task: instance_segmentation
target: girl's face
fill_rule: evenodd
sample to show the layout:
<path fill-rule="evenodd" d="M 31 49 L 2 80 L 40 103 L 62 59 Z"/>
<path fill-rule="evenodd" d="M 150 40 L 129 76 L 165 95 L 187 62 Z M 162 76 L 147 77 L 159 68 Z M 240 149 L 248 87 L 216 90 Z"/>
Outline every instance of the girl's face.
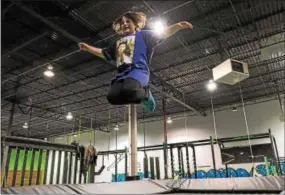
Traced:
<path fill-rule="evenodd" d="M 124 16 L 123 15 L 120 25 L 121 25 L 121 29 L 124 35 L 125 34 L 131 34 L 135 32 L 136 27 L 132 20 Z"/>

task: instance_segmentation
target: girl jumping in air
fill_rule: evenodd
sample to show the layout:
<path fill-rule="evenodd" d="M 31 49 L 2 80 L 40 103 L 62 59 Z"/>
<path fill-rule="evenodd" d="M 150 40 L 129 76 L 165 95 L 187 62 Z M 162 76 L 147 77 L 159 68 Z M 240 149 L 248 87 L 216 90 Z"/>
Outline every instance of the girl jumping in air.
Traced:
<path fill-rule="evenodd" d="M 141 30 L 145 27 L 146 21 L 146 16 L 141 12 L 126 12 L 113 22 L 113 29 L 120 35 L 119 39 L 105 48 L 97 48 L 84 43 L 78 43 L 81 50 L 85 51 L 107 60 L 116 62 L 117 70 L 116 77 L 112 79 L 110 88 L 107 97 L 108 102 L 113 105 L 140 104 L 141 102 L 146 110 L 150 111 L 154 111 L 155 107 L 155 101 L 148 87 L 150 74 L 149 67 L 154 49 L 157 45 L 180 30 L 185 29 L 192 29 L 192 25 L 188 22 L 185 21 L 177 23 L 168 27 L 163 34 L 158 35 L 152 30 Z"/>

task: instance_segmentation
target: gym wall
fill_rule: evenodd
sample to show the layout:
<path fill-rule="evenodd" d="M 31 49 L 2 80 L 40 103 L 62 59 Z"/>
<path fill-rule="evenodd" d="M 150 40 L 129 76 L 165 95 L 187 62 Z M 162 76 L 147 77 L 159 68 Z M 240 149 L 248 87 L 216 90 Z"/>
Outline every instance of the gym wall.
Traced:
<path fill-rule="evenodd" d="M 251 105 L 246 106 L 246 111 L 250 134 L 267 133 L 269 128 L 276 139 L 280 157 L 284 156 L 284 122 L 280 122 L 279 118 L 281 113 L 278 101 L 274 100 L 268 102 Z M 184 118 L 173 120 L 173 123 L 168 125 L 168 143 L 180 142 L 204 139 L 209 139 L 210 136 L 215 137 L 211 112 L 207 112 L 208 117 L 196 116 L 187 117 L 187 137 L 185 129 Z M 216 112 L 216 120 L 217 134 L 218 138 L 245 135 L 247 134 L 244 118 L 244 114 L 240 106 L 237 112 L 233 112 L 231 108 L 222 111 Z M 145 145 L 163 144 L 163 120 L 160 121 L 145 123 L 146 136 Z M 209 170 L 213 168 L 210 146 L 200 146 L 196 148 L 196 155 L 198 170 Z M 100 151 L 115 150 L 115 131 L 109 134 L 98 131 L 96 133 L 95 147 Z M 91 138 L 91 143 L 94 144 L 93 133 L 81 133 L 80 137 L 65 136 L 50 138 L 49 141 L 64 143 L 70 143 L 71 139 L 75 139 L 84 145 L 88 145 Z M 105 156 L 104 163 L 106 167 L 100 176 L 96 176 L 95 181 L 99 182 L 103 181 L 107 182 L 111 180 L 114 173 L 114 165 L 107 170 L 108 166 L 112 164 L 115 160 L 114 155 L 109 155 L 109 157 Z M 117 148 L 122 149 L 128 145 L 128 131 L 127 126 L 120 126 L 120 130 L 118 131 Z M 160 159 L 160 173 L 162 179 L 164 177 L 163 164 L 163 151 L 152 151 L 147 153 L 148 157 L 154 157 L 158 156 Z M 222 164 L 220 151 L 218 146 L 215 146 L 216 165 L 217 169 L 226 168 Z M 138 123 L 138 146 L 144 146 L 143 127 L 143 123 Z M 249 171 L 253 165 L 243 164 L 229 166 L 235 169 L 243 169 Z M 143 170 L 143 152 L 138 152 L 138 164 L 139 172 Z M 118 174 L 124 174 L 124 158 L 118 165 Z M 248 141 L 225 144 L 228 146 L 235 146 L 248 145 Z M 265 143 L 269 143 L 269 139 L 263 139 L 259 140 L 253 140 L 250 144 Z M 177 151 L 174 149 L 174 160 L 175 168 L 178 169 L 177 155 Z M 98 159 L 98 165 L 95 170 L 101 169 L 102 161 L 102 155 Z M 191 170 L 193 170 L 193 164 L 191 159 L 190 162 Z M 170 166 L 170 154 L 168 154 L 168 163 Z M 186 161 L 184 157 L 184 167 L 186 167 Z M 169 165 L 168 175 L 171 176 Z M 193 153 L 189 150 L 191 158 Z"/>

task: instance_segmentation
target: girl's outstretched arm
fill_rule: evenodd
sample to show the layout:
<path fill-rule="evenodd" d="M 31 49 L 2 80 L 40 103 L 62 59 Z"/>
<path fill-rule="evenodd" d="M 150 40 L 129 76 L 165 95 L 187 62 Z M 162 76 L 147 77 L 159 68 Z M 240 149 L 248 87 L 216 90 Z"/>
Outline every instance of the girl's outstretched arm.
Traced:
<path fill-rule="evenodd" d="M 193 28 L 192 24 L 186 21 L 183 21 L 172 25 L 167 28 L 163 36 L 164 36 L 165 40 L 166 39 L 174 34 L 179 31 L 183 29 L 191 29 Z"/>
<path fill-rule="evenodd" d="M 106 58 L 104 56 L 101 48 L 97 48 L 89 45 L 85 43 L 79 43 L 78 45 L 81 50 L 86 51 L 92 54 L 102 58 Z"/>

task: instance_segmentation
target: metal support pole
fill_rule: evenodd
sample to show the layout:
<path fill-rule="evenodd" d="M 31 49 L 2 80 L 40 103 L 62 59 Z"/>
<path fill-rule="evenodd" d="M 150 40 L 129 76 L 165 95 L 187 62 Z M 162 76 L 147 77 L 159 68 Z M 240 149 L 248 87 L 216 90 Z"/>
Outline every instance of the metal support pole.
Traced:
<path fill-rule="evenodd" d="M 118 156 L 116 151 L 115 155 L 115 182 L 117 182 L 118 172 Z M 116 138 L 115 136 L 116 142 L 116 149 L 117 151 L 117 130 L 115 130 L 115 134 Z"/>
<path fill-rule="evenodd" d="M 191 178 L 191 173 L 190 166 L 189 155 L 188 142 L 185 146 L 186 150 L 186 158 L 187 172 L 187 177 L 190 178 Z"/>
<path fill-rule="evenodd" d="M 130 176 L 137 176 L 137 120 L 136 105 L 129 105 L 129 139 L 130 157 Z"/>
<path fill-rule="evenodd" d="M 5 165 L 4 168 L 4 175 L 2 183 L 2 187 L 5 187 L 3 188 L 7 187 L 8 174 L 10 161 L 12 149 L 12 147 L 8 146 L 7 154 L 6 159 L 6 161 L 4 165 Z M 1 176 L 2 178 L 2 175 Z"/>
<path fill-rule="evenodd" d="M 17 174 L 18 168 L 18 163 L 20 151 L 20 148 L 18 147 L 16 147 L 16 155 L 14 165 L 13 169 L 14 168 L 13 172 L 12 181 L 12 187 L 14 187 L 16 183 Z"/>
<path fill-rule="evenodd" d="M 185 175 L 184 162 L 183 155 L 184 157 L 183 153 L 182 148 L 180 148 L 180 151 L 181 155 L 180 153 L 181 163 L 181 169 L 182 175 L 181 175 L 184 179 Z"/>
<path fill-rule="evenodd" d="M 279 171 L 281 175 L 283 175 L 281 167 L 281 164 L 278 150 L 275 137 L 273 136 L 272 135 L 273 141 L 273 142 L 275 149 L 278 161 L 277 163 L 278 165 L 278 171 Z"/>
<path fill-rule="evenodd" d="M 26 167 L 27 159 L 29 150 L 28 148 L 24 148 L 24 155 L 23 155 L 24 157 L 22 167 L 21 179 L 20 186 L 23 186 L 25 181 Z M 48 159 L 47 157 L 46 161 L 47 163 Z"/>
<path fill-rule="evenodd" d="M 272 150 L 274 157 L 274 163 L 273 164 L 275 165 L 277 169 L 277 173 L 279 173 L 280 168 L 279 170 L 279 163 L 278 165 L 279 158 L 278 160 L 276 152 L 277 148 L 274 147 L 274 143 L 273 138 L 271 131 L 271 129 L 267 130 L 269 131 L 269 136 Z"/>
<path fill-rule="evenodd" d="M 216 171 L 216 167 L 215 156 L 214 147 L 213 138 L 214 137 L 210 136 L 211 149 L 212 155 L 212 160 L 213 164 L 214 174 L 215 178 L 217 178 Z"/>
<path fill-rule="evenodd" d="M 128 175 L 128 150 L 126 146 L 125 149 L 125 179 Z"/>
<path fill-rule="evenodd" d="M 58 151 L 57 160 L 58 158 L 57 167 L 56 180 L 56 184 L 59 184 L 60 178 L 61 163 L 62 157 L 62 151 Z"/>
<path fill-rule="evenodd" d="M 94 180 L 95 177 L 95 173 L 94 175 L 95 169 L 95 164 L 92 163 L 89 169 L 89 183 L 94 183 L 95 182 L 95 178 Z"/>
<path fill-rule="evenodd" d="M 225 163 L 226 174 L 226 178 L 229 178 L 228 163 Z M 219 141 L 220 150 L 221 152 L 224 147 L 225 149 L 225 147 L 224 143 Z"/>
<path fill-rule="evenodd" d="M 32 148 L 32 153 L 30 166 L 29 169 L 30 167 L 29 174 L 29 179 L 28 183 L 29 181 L 28 185 L 31 186 L 32 185 L 33 177 L 33 170 L 34 166 L 35 154 L 36 151 L 35 148 Z"/>
<path fill-rule="evenodd" d="M 229 178 L 228 167 L 228 163 L 225 163 L 226 177 L 227 178 Z M 219 142 L 220 149 L 222 152 L 223 147 L 224 149 L 225 147 L 223 142 Z"/>
<path fill-rule="evenodd" d="M 39 156 L 38 160 L 39 158 L 38 162 L 37 173 L 36 181 L 36 185 L 39 185 L 40 183 L 40 175 L 41 171 L 42 159 L 43 150 L 41 149 L 39 149 Z"/>
<path fill-rule="evenodd" d="M 53 150 L 52 149 L 52 154 L 51 153 L 51 149 L 50 151 L 50 155 L 53 155 L 51 157 L 51 164 L 52 162 L 50 172 L 50 177 L 49 184 L 55 184 L 53 183 L 54 179 L 54 170 L 55 156 L 55 152 L 57 151 Z M 76 170 L 75 171 L 76 173 Z"/>
<path fill-rule="evenodd" d="M 194 171 L 195 179 L 197 179 L 197 170 L 196 155 L 195 146 L 193 145 L 189 146 L 192 148 L 193 156 L 193 161 Z"/>
<path fill-rule="evenodd" d="M 226 172 L 226 178 L 230 178 L 229 177 L 228 164 L 226 162 L 225 166 Z"/>
<path fill-rule="evenodd" d="M 163 99 L 162 102 L 163 109 L 163 113 L 164 121 L 163 119 L 164 133 L 164 150 L 163 148 L 164 154 L 164 179 L 168 179 L 168 163 L 167 148 L 167 127 L 166 116 L 165 103 L 165 99 Z"/>
<path fill-rule="evenodd" d="M 174 171 L 174 161 L 173 152 L 173 148 L 174 147 L 170 146 L 170 151 L 171 165 L 171 170 L 172 178 L 176 177 L 175 176 Z"/>
<path fill-rule="evenodd" d="M 79 155 L 79 159 L 80 157 L 79 162 L 79 180 L 78 184 L 82 184 L 82 180 L 83 168 L 82 169 L 83 165 L 83 160 L 82 162 L 83 157 L 80 151 Z"/>
<path fill-rule="evenodd" d="M 148 171 L 149 173 L 148 168 L 148 157 L 144 157 L 143 161 L 144 163 L 144 178 L 148 178 L 149 176 L 149 175 Z"/>
<path fill-rule="evenodd" d="M 153 179 L 154 181 L 155 177 L 155 170 L 154 166 L 155 168 L 154 163 L 154 157 L 150 157 L 150 165 L 151 179 Z"/>
<path fill-rule="evenodd" d="M 73 162 L 72 164 L 73 160 L 73 156 L 72 152 L 69 152 L 68 168 L 68 177 L 67 184 L 71 184 L 72 174 L 72 166 Z M 47 151 L 47 158 L 48 156 L 48 152 L 50 151 Z"/>
<path fill-rule="evenodd" d="M 68 154 L 65 150 L 64 154 L 64 158 L 63 156 L 64 161 L 63 166 L 63 173 L 62 180 L 62 184 L 67 184 L 67 180 L 68 168 Z"/>
<path fill-rule="evenodd" d="M 159 161 L 159 157 L 155 157 L 155 163 L 156 175 L 156 179 L 159 180 L 160 180 L 160 166 L 158 165 L 160 165 Z"/>
<path fill-rule="evenodd" d="M 177 147 L 178 160 L 179 170 L 179 176 L 183 177 L 182 169 L 182 165 L 181 152 L 181 147 Z"/>
<path fill-rule="evenodd" d="M 77 184 L 77 170 L 78 164 L 77 153 L 74 153 L 74 157 L 75 155 L 74 160 L 74 169 L 73 180 L 73 184 Z"/>
<path fill-rule="evenodd" d="M 47 173 L 49 162 L 48 164 L 49 160 L 49 157 L 51 152 L 49 151 L 51 150 L 46 150 L 46 159 L 44 171 L 44 175 L 43 184 L 47 184 Z M 23 172 L 26 172 L 23 170 L 22 174 L 22 178 L 24 179 Z M 24 163 L 26 163 L 26 160 L 24 160 Z M 23 165 L 23 169 L 25 166 L 26 165 Z M 27 153 L 24 154 L 27 156 Z M 28 157 L 23 158 L 25 159 Z M 69 173 L 70 175 L 70 172 Z M 22 187 L 22 184 L 21 185 Z"/>

